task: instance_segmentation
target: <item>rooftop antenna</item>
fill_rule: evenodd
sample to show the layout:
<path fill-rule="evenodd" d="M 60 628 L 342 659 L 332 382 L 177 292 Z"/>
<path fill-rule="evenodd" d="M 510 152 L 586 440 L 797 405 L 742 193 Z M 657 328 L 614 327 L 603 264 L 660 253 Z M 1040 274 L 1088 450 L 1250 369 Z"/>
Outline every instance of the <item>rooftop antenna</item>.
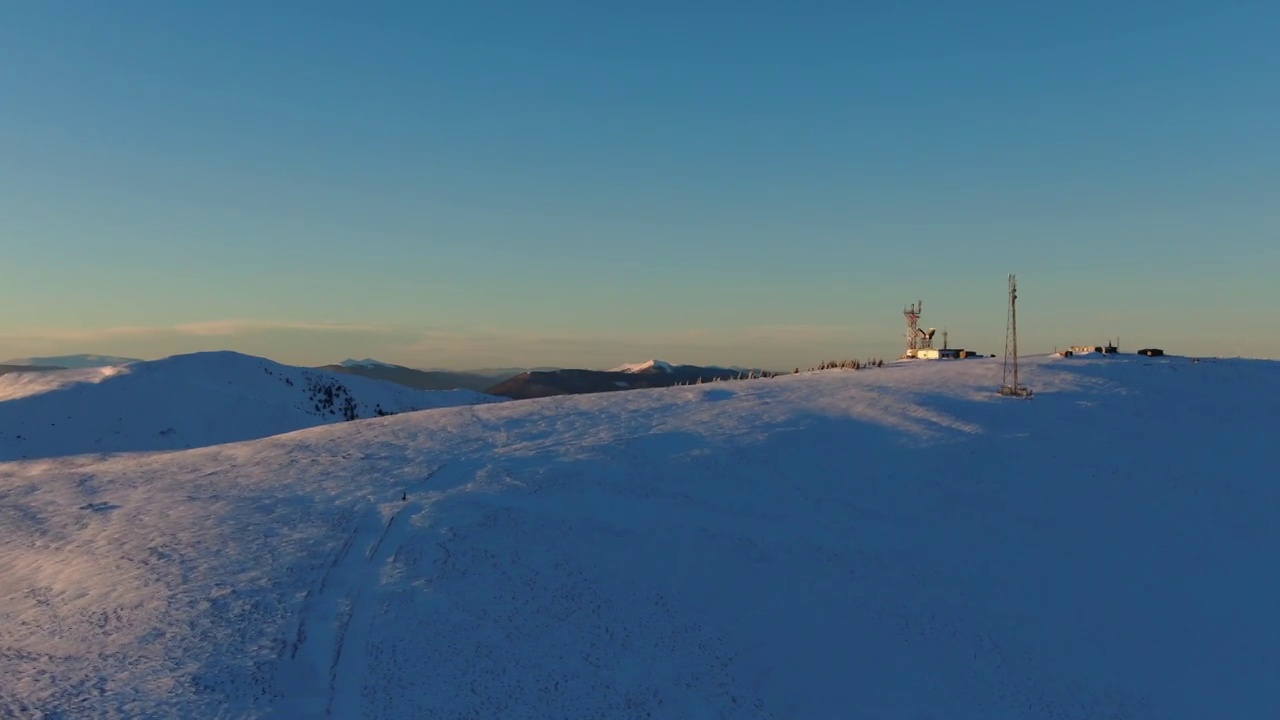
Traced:
<path fill-rule="evenodd" d="M 1008 315 L 1006 335 L 1006 343 L 1002 384 L 999 394 L 1003 396 L 1032 398 L 1032 391 L 1019 383 L 1016 314 L 1017 284 L 1015 275 L 1010 274 L 1008 281 Z"/>
<path fill-rule="evenodd" d="M 944 327 L 943 336 L 943 349 L 949 349 L 948 338 L 948 331 L 946 327 Z"/>

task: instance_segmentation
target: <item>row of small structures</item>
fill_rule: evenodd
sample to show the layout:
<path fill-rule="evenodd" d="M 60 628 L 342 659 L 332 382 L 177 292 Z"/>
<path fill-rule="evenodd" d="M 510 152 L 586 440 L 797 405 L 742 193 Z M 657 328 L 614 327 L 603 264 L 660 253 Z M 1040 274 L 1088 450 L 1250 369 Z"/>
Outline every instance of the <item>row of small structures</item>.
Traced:
<path fill-rule="evenodd" d="M 918 301 L 903 308 L 903 314 L 907 323 L 907 347 L 900 359 L 945 360 L 987 356 L 964 349 L 949 347 L 947 329 L 942 332 L 942 347 L 935 347 L 933 343 L 937 328 L 922 329 L 919 322 L 922 315 L 923 301 Z M 1015 275 L 1009 275 L 1008 310 L 1004 372 L 999 395 L 1030 398 L 1033 391 L 1019 383 L 1016 314 L 1017 285 Z M 1077 345 L 1061 351 L 1054 350 L 1059 357 L 1094 354 L 1105 355 L 1119 355 L 1119 338 L 1101 345 Z M 1157 348 L 1144 348 L 1136 353 L 1150 357 L 1164 355 L 1164 350 Z"/>
<path fill-rule="evenodd" d="M 919 325 L 919 320 L 922 314 L 922 300 L 913 304 L 905 307 L 903 312 L 908 324 L 907 336 L 908 340 L 907 347 L 900 359 L 920 359 L 924 360 L 959 359 L 989 356 L 970 350 L 949 347 L 947 330 L 943 329 L 943 347 L 933 347 L 933 339 L 936 334 L 936 328 L 923 329 Z M 1063 350 L 1054 349 L 1054 354 L 1060 357 L 1095 354 L 1106 355 L 1120 355 L 1119 339 L 1100 345 L 1075 345 Z M 1144 348 L 1135 353 L 1151 357 L 1165 355 L 1161 348 Z"/>
<path fill-rule="evenodd" d="M 1093 354 L 1110 355 L 1120 354 L 1117 340 L 1101 346 L 1073 346 L 1068 349 L 1059 351 L 1055 348 L 1054 354 L 1060 357 L 1071 357 L 1075 355 L 1089 355 Z M 1137 351 L 1137 354 L 1151 357 L 1164 355 L 1164 350 L 1157 348 L 1145 348 Z"/>

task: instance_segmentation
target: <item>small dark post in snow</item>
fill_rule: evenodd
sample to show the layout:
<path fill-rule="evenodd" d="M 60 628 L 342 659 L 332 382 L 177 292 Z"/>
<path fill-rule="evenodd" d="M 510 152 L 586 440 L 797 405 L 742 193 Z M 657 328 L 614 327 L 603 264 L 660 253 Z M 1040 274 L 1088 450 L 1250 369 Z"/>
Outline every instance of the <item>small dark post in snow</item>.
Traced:
<path fill-rule="evenodd" d="M 402 502 L 407 500 L 407 491 L 402 491 Z"/>

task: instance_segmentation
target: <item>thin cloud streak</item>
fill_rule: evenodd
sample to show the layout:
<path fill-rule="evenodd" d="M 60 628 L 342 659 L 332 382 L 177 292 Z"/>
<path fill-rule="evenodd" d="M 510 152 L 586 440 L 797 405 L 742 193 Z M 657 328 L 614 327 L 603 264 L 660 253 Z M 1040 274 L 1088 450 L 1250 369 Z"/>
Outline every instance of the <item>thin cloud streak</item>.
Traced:
<path fill-rule="evenodd" d="M 120 326 L 100 328 L 60 328 L 28 329 L 0 332 L 0 340 L 20 341 L 87 342 L 125 340 L 148 340 L 174 336 L 215 337 L 230 337 L 247 334 L 292 331 L 350 333 L 390 333 L 395 331 L 391 326 L 367 324 L 257 320 L 217 320 L 177 324 L 170 326 Z"/>
<path fill-rule="evenodd" d="M 173 326 L 173 330 L 180 334 L 203 336 L 226 336 L 257 332 L 292 331 L 354 333 L 387 333 L 394 332 L 395 328 L 387 325 L 331 322 L 284 322 L 264 320 L 225 320 L 181 324 Z"/>

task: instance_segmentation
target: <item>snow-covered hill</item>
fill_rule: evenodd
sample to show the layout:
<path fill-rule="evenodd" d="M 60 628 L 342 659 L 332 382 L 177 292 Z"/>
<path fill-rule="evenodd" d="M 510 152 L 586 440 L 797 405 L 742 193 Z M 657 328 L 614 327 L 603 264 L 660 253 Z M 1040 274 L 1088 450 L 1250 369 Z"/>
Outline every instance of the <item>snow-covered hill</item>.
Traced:
<path fill-rule="evenodd" d="M 395 416 L 181 453 L 0 463 L 0 716 L 250 718 L 720 718 L 979 719 L 1114 718 L 1156 720 L 1271 717 L 1280 669 L 1280 581 L 1273 570 L 1280 501 L 1273 465 L 1280 363 L 1127 358 L 1108 363 L 1030 360 L 1022 377 L 1037 393 L 1033 401 L 998 398 L 999 360 L 911 363 L 728 383 L 506 403 Z"/>
<path fill-rule="evenodd" d="M 652 372 L 671 372 L 675 369 L 672 364 L 656 359 L 652 359 L 643 362 L 626 364 L 610 369 L 609 372 L 625 372 L 629 373 Z"/>
<path fill-rule="evenodd" d="M 499 399 L 468 390 L 423 391 L 363 378 L 282 365 L 265 359 L 229 352 L 215 352 L 184 355 L 114 367 L 0 375 L 0 460 L 128 451 L 182 449 L 265 437 L 334 422 L 424 409 L 494 402 Z"/>

